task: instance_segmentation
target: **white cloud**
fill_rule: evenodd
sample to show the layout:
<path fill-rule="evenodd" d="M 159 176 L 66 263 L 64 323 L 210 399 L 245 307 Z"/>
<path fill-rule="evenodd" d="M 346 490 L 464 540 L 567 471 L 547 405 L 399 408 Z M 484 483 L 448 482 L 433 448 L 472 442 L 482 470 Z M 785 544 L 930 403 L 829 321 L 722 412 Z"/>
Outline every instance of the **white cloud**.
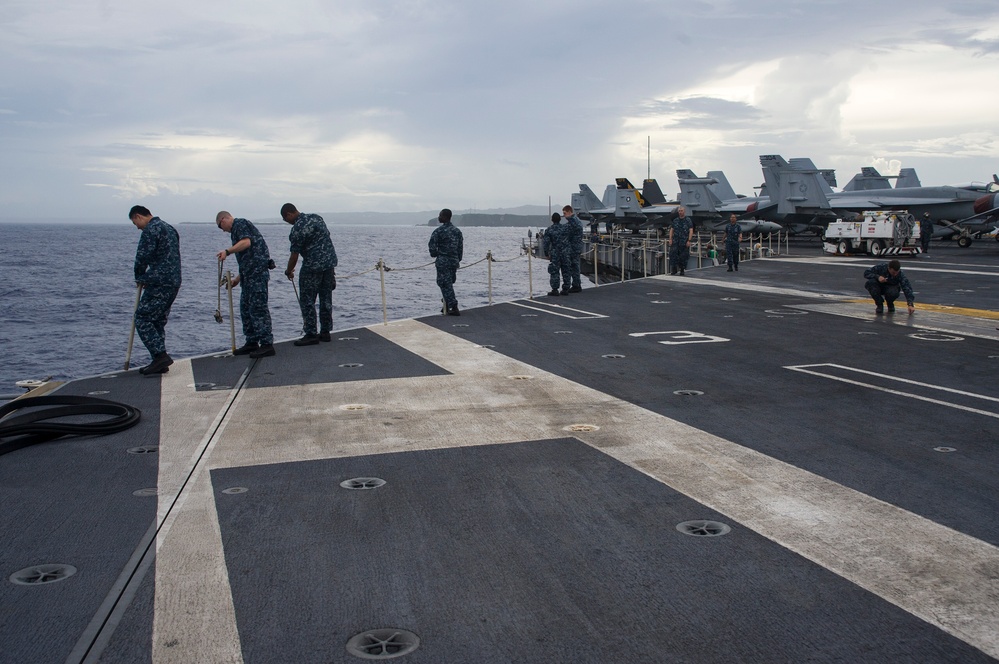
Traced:
<path fill-rule="evenodd" d="M 566 198 L 584 181 L 599 191 L 617 175 L 640 179 L 646 170 L 646 142 L 651 136 L 653 173 L 669 192 L 674 168 L 724 169 L 741 192 L 759 183 L 759 153 L 811 156 L 820 167 L 838 167 L 843 182 L 863 164 L 918 165 L 924 183 L 978 179 L 998 150 L 987 97 L 996 74 L 999 11 L 992 2 L 967 1 L 946 8 L 929 0 L 789 3 L 782 1 L 638 2 L 625 13 L 596 0 L 513 0 L 507 3 L 442 0 L 373 0 L 363 4 L 318 0 L 139 3 L 114 0 L 86 3 L 69 0 L 8 0 L 0 12 L 0 205 L 4 215 L 119 215 L 123 199 L 143 198 L 171 217 L 204 215 L 203 207 L 234 199 L 247 216 L 267 214 L 292 198 L 313 209 L 380 210 L 491 207 Z"/>

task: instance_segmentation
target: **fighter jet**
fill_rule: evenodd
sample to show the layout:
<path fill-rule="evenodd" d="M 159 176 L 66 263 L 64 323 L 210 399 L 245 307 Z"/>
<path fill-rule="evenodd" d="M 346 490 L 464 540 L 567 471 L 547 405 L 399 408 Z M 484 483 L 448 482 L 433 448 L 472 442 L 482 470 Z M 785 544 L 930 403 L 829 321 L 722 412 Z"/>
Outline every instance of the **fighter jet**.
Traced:
<path fill-rule="evenodd" d="M 763 200 L 768 204 L 768 197 L 750 197 L 737 195 L 722 171 L 709 171 L 706 178 L 698 178 L 694 172 L 688 169 L 678 169 L 676 173 L 680 191 L 678 197 L 680 204 L 687 208 L 688 214 L 700 227 L 710 230 L 721 231 L 728 223 L 729 215 L 734 213 L 740 217 L 739 224 L 743 232 L 756 233 L 778 232 L 782 228 L 780 224 L 772 221 L 744 218 L 750 206 Z"/>
<path fill-rule="evenodd" d="M 648 225 L 650 219 L 642 209 L 641 194 L 633 188 L 620 188 L 614 185 L 607 185 L 602 200 L 597 198 L 593 191 L 585 184 L 579 184 L 580 191 L 571 195 L 571 205 L 581 219 L 597 223 L 604 222 L 608 233 L 615 227 L 637 232 Z"/>
<path fill-rule="evenodd" d="M 969 247 L 974 236 L 990 229 L 999 215 L 999 177 L 993 176 L 994 183 L 971 183 L 960 186 L 937 186 L 845 191 L 836 193 L 827 191 L 828 184 L 817 169 L 794 169 L 778 155 L 762 155 L 760 160 L 777 212 L 789 215 L 813 215 L 818 220 L 829 220 L 869 210 L 905 210 L 918 217 L 928 212 L 933 219 L 959 236 L 959 246 Z"/>

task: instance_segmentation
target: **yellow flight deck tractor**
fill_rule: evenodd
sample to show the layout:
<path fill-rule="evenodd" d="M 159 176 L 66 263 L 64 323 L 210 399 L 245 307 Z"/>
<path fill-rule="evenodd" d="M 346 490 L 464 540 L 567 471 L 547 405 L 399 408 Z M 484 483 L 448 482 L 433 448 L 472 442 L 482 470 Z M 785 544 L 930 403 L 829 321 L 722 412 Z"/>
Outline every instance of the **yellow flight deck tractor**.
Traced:
<path fill-rule="evenodd" d="M 920 253 L 918 243 L 920 232 L 919 225 L 911 214 L 905 211 L 867 211 L 862 213 L 862 220 L 848 221 L 838 220 L 829 224 L 824 235 L 823 248 L 825 252 L 840 255 L 863 253 L 875 256 L 908 254 L 912 255 Z"/>

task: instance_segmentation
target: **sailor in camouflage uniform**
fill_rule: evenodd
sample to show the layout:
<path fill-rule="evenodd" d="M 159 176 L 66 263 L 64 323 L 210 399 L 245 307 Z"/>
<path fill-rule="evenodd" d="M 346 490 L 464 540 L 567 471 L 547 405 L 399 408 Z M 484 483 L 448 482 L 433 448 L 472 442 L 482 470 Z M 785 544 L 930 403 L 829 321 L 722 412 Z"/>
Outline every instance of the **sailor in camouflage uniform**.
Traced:
<path fill-rule="evenodd" d="M 304 258 L 299 278 L 299 294 L 304 336 L 293 343 L 297 346 L 313 345 L 322 341 L 327 342 L 331 341 L 332 314 L 332 291 L 336 288 L 335 269 L 338 263 L 337 255 L 327 227 L 319 214 L 300 213 L 294 205 L 288 203 L 281 207 L 281 216 L 288 223 L 293 225 L 289 238 L 291 252 L 285 274 L 290 279 L 294 279 L 294 272 L 299 256 Z M 319 303 L 319 326 L 317 331 L 315 303 L 318 296 Z"/>
<path fill-rule="evenodd" d="M 567 237 L 569 253 L 568 258 L 568 263 L 571 279 L 571 286 L 568 292 L 581 292 L 580 259 L 583 249 L 583 227 L 581 221 L 575 216 L 572 206 L 566 205 L 563 209 L 563 215 L 567 223 Z"/>
<path fill-rule="evenodd" d="M 738 223 L 738 217 L 735 213 L 730 215 L 729 223 L 725 228 L 725 245 L 728 268 L 729 272 L 733 271 L 733 265 L 735 271 L 738 271 L 740 244 L 742 240 L 742 230 Z"/>
<path fill-rule="evenodd" d="M 693 223 L 686 215 L 686 208 L 682 206 L 677 208 L 678 217 L 673 220 L 669 228 L 668 240 L 670 247 L 669 253 L 671 268 L 669 273 L 684 275 L 690 252 L 690 245 L 693 233 Z"/>
<path fill-rule="evenodd" d="M 137 249 L 134 264 L 135 283 L 143 287 L 141 298 L 134 315 L 135 328 L 152 358 L 152 363 L 138 370 L 145 375 L 165 373 L 173 361 L 166 351 L 165 342 L 165 327 L 171 307 L 178 293 L 181 283 L 181 266 L 178 233 L 174 228 L 157 217 L 152 216 L 149 210 L 143 206 L 135 205 L 129 211 L 129 220 L 142 232 Z"/>
<path fill-rule="evenodd" d="M 551 291 L 547 294 L 550 296 L 565 295 L 569 293 L 571 279 L 569 238 L 568 234 L 569 226 L 560 224 L 561 216 L 557 213 L 552 213 L 551 224 L 546 230 L 543 237 L 544 250 L 550 261 L 548 268 L 550 279 Z M 561 274 L 562 290 L 559 290 L 560 276 Z"/>
<path fill-rule="evenodd" d="M 864 276 L 867 280 L 865 287 L 875 301 L 877 314 L 882 314 L 884 310 L 883 305 L 886 300 L 889 313 L 893 313 L 895 309 L 894 302 L 902 291 L 905 295 L 909 314 L 914 313 L 914 294 L 910 283 L 906 276 L 902 273 L 899 261 L 894 259 L 889 262 L 882 263 L 865 270 Z"/>
<path fill-rule="evenodd" d="M 446 315 L 460 316 L 453 287 L 463 254 L 463 237 L 461 231 L 451 223 L 452 213 L 450 209 L 442 209 L 438 216 L 439 226 L 432 232 L 428 245 L 430 256 L 435 258 L 436 274 L 436 283 L 440 288 L 444 302 Z"/>
<path fill-rule="evenodd" d="M 272 264 L 266 242 L 256 227 L 248 219 L 234 218 L 228 211 L 220 211 L 216 218 L 217 227 L 230 234 L 232 246 L 219 252 L 216 257 L 220 261 L 235 253 L 240 273 L 233 279 L 232 286 L 241 285 L 240 312 L 245 344 L 234 351 L 234 355 L 248 354 L 252 359 L 274 355 L 272 328 L 268 305 L 269 268 Z"/>

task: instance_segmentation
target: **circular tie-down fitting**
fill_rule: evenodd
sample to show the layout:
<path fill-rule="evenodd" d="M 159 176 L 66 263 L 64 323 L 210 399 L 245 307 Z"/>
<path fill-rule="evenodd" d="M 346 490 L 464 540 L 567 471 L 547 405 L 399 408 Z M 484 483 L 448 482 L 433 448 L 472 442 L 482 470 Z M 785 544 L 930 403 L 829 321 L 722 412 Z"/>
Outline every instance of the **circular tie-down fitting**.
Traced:
<path fill-rule="evenodd" d="M 672 302 L 670 301 L 657 300 L 653 300 L 649 303 L 656 304 L 669 304 Z"/>
<path fill-rule="evenodd" d="M 907 335 L 911 338 L 928 341 L 943 342 L 952 342 L 963 341 L 966 339 L 960 336 L 946 333 L 929 330 L 920 330 L 920 331 Z"/>
<path fill-rule="evenodd" d="M 533 376 L 527 375 L 511 375 L 506 378 L 513 380 L 531 380 Z"/>
<path fill-rule="evenodd" d="M 228 385 L 214 385 L 209 389 L 212 391 L 223 391 L 232 389 L 232 387 Z"/>
<path fill-rule="evenodd" d="M 355 403 L 357 404 L 346 404 L 339 406 L 339 409 L 345 411 L 359 411 L 368 409 L 370 406 L 366 404 Z"/>
<path fill-rule="evenodd" d="M 720 522 L 708 520 L 695 520 L 678 523 L 676 527 L 677 531 L 690 536 L 702 536 L 713 537 L 725 535 L 730 532 L 731 528 L 726 524 Z"/>
<path fill-rule="evenodd" d="M 125 451 L 129 454 L 138 455 L 153 454 L 158 452 L 158 446 L 151 445 L 149 446 L 138 446 L 129 448 Z"/>
<path fill-rule="evenodd" d="M 227 495 L 237 495 L 245 493 L 250 490 L 246 487 L 230 487 L 228 488 L 224 489 L 220 492 Z"/>
<path fill-rule="evenodd" d="M 946 453 L 957 452 L 956 448 L 945 446 L 939 446 L 933 448 L 933 450 L 942 453 Z"/>
<path fill-rule="evenodd" d="M 557 330 L 559 331 L 554 331 L 553 334 L 560 335 L 565 335 L 574 333 L 572 331 L 562 330 Z"/>
<path fill-rule="evenodd" d="M 361 363 L 342 363 L 344 364 L 339 364 L 338 367 L 343 368 L 358 368 L 363 366 L 363 364 Z"/>
<path fill-rule="evenodd" d="M 857 333 L 859 334 L 857 335 L 878 335 L 878 333 L 877 332 L 865 331 L 861 331 Z"/>
<path fill-rule="evenodd" d="M 105 395 L 110 393 L 110 391 L 108 390 L 94 390 L 96 391 L 91 391 L 87 393 L 88 395 L 95 396 Z"/>
<path fill-rule="evenodd" d="M 491 344 L 482 344 L 475 346 L 478 348 L 490 349 L 495 348 L 495 345 Z"/>
<path fill-rule="evenodd" d="M 158 495 L 158 489 L 154 487 L 150 488 L 145 488 L 134 491 L 132 493 L 133 496 L 142 497 L 150 497 Z"/>
<path fill-rule="evenodd" d="M 605 359 L 624 359 L 626 356 L 622 354 L 605 354 L 601 356 L 601 357 Z"/>
<path fill-rule="evenodd" d="M 657 296 L 661 294 L 658 292 L 649 292 L 645 294 L 648 296 Z"/>
<path fill-rule="evenodd" d="M 740 301 L 741 298 L 731 297 L 722 297 L 724 298 L 719 298 L 723 301 Z"/>
<path fill-rule="evenodd" d="M 570 432 L 594 432 L 599 430 L 601 428 L 599 426 L 591 424 L 580 423 L 578 424 L 574 424 L 568 425 L 562 428 L 562 430 Z"/>
<path fill-rule="evenodd" d="M 346 336 L 344 337 L 339 337 L 338 336 L 337 341 L 355 341 L 359 339 L 358 337 Z"/>
<path fill-rule="evenodd" d="M 680 389 L 673 392 L 674 395 L 683 396 L 701 396 L 705 393 L 702 391 L 691 389 Z"/>
<path fill-rule="evenodd" d="M 786 310 L 768 309 L 764 312 L 769 314 L 792 315 L 806 315 L 810 312 L 805 311 L 795 310 Z"/>
<path fill-rule="evenodd" d="M 367 490 L 379 488 L 385 485 L 386 481 L 380 478 L 368 477 L 359 477 L 346 480 L 340 483 L 341 488 L 356 490 Z"/>
<path fill-rule="evenodd" d="M 452 327 L 457 328 L 466 328 L 470 326 L 467 324 L 453 324 Z"/>
<path fill-rule="evenodd" d="M 521 314 L 521 317 L 536 317 L 539 315 L 535 314 Z"/>
<path fill-rule="evenodd" d="M 53 583 L 63 580 L 75 574 L 77 570 L 74 566 L 63 564 L 41 564 L 22 569 L 16 572 L 9 577 L 10 582 L 19 585 L 37 585 Z"/>
<path fill-rule="evenodd" d="M 192 388 L 197 390 L 201 390 L 214 388 L 217 384 L 210 382 L 195 382 L 197 383 L 188 384 L 187 387 Z"/>
<path fill-rule="evenodd" d="M 118 377 L 118 374 L 108 374 L 104 375 L 98 376 L 99 379 L 114 379 Z"/>
<path fill-rule="evenodd" d="M 420 638 L 414 633 L 406 630 L 389 628 L 369 630 L 356 635 L 347 641 L 346 649 L 349 654 L 362 659 L 375 660 L 390 659 L 404 656 L 416 650 L 420 644 Z"/>

